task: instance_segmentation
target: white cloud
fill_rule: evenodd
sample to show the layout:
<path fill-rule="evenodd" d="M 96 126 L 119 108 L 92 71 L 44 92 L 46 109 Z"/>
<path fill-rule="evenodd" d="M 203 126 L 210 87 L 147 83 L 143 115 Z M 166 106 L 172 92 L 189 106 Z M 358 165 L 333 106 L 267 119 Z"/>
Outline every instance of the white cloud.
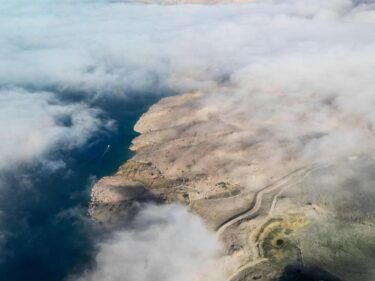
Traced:
<path fill-rule="evenodd" d="M 375 147 L 368 129 L 374 126 L 374 85 L 372 76 L 375 65 L 375 16 L 374 5 L 364 3 L 355 5 L 349 0 L 315 0 L 259 1 L 247 4 L 206 6 L 202 5 L 161 6 L 153 5 L 132 5 L 110 1 L 9 1 L 0 2 L 0 130 L 1 134 L 0 169 L 15 167 L 18 163 L 44 159 L 57 148 L 70 149 L 83 146 L 88 139 L 103 127 L 113 128 L 113 123 L 101 118 L 100 104 L 114 98 L 125 98 L 135 92 L 159 94 L 168 89 L 179 92 L 197 89 L 210 94 L 207 103 L 220 105 L 223 118 L 232 118 L 236 112 L 246 112 L 249 106 L 257 109 L 257 114 L 247 116 L 251 122 L 265 122 L 269 119 L 284 120 L 271 128 L 276 137 L 293 139 L 318 129 L 332 129 L 326 135 L 300 148 L 307 155 L 333 157 L 366 151 Z M 149 207 L 137 218 L 137 228 L 115 233 L 112 239 L 100 245 L 96 271 L 88 273 L 82 280 L 116 281 L 128 276 L 130 281 L 157 280 L 185 281 L 218 251 L 217 244 L 198 219 L 175 206 Z M 308 120 L 302 125 L 296 121 L 305 112 L 310 112 Z M 334 124 L 337 120 L 352 127 Z M 150 223 L 147 227 L 140 227 L 146 221 Z M 324 106 L 331 101 L 333 106 Z M 279 101 L 292 101 L 284 104 Z"/>
<path fill-rule="evenodd" d="M 0 90 L 0 128 L 2 136 L 0 150 L 0 169 L 7 169 L 16 168 L 18 164 L 31 162 L 42 158 L 52 150 L 64 150 L 68 152 L 85 144 L 86 141 L 95 133 L 106 127 L 109 129 L 113 128 L 113 123 L 109 121 L 102 121 L 99 117 L 101 112 L 97 109 L 91 109 L 84 104 L 66 104 L 59 102 L 52 93 L 44 92 L 29 92 L 19 89 Z"/>
<path fill-rule="evenodd" d="M 111 238 L 99 244 L 99 251 L 96 257 L 96 268 L 91 272 L 87 272 L 76 280 L 85 281 L 144 281 L 148 280 L 161 281 L 182 281 L 203 280 L 207 277 L 214 278 L 208 280 L 223 280 L 223 272 L 215 266 L 215 262 L 221 251 L 220 245 L 213 234 L 206 229 L 203 222 L 197 217 L 187 212 L 185 208 L 174 204 L 161 206 L 149 205 L 136 217 L 131 229 L 115 232 Z"/>

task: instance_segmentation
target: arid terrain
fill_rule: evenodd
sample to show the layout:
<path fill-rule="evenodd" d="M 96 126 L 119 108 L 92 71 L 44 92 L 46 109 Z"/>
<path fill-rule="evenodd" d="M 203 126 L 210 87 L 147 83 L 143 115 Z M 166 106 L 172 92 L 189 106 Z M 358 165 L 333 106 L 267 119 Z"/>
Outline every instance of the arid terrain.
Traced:
<path fill-rule="evenodd" d="M 335 111 L 329 103 L 325 103 L 327 113 L 323 122 L 315 122 L 314 110 L 299 111 L 271 110 L 268 116 L 262 116 L 255 104 L 239 104 L 235 97 L 225 101 L 225 93 L 217 94 L 213 104 L 211 95 L 195 92 L 177 96 L 164 98 L 148 110 L 135 125 L 135 130 L 141 134 L 134 139 L 131 148 L 135 153 L 134 157 L 122 165 L 114 176 L 101 178 L 93 188 L 90 214 L 97 221 L 110 228 L 125 224 L 127 219 L 141 202 L 179 202 L 200 216 L 225 245 L 225 252 L 219 262 L 225 270 L 228 281 L 270 280 L 373 280 L 375 255 L 375 235 L 374 204 L 370 199 L 374 192 L 368 186 L 375 183 L 371 172 L 375 167 L 375 160 L 370 156 L 358 150 L 356 155 L 335 154 L 319 151 L 320 142 L 333 131 L 350 130 L 360 124 L 361 120 L 349 119 Z M 280 107 L 292 106 L 291 101 L 273 93 L 270 97 L 280 99 Z M 286 127 L 293 124 L 299 131 L 284 135 Z M 318 149 L 312 153 L 309 148 L 312 144 Z M 373 134 L 369 128 L 363 134 Z M 361 182 L 361 178 L 366 178 L 366 185 Z M 236 111 L 229 110 L 236 105 Z"/>
<path fill-rule="evenodd" d="M 375 0 L 18 0 L 0 0 L 0 281 L 375 281 Z"/>

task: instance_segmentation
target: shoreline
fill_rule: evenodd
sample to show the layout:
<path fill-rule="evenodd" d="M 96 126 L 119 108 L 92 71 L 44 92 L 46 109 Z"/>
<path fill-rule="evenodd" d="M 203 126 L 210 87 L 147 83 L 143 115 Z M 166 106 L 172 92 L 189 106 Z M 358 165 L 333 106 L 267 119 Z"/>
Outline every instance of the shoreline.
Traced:
<path fill-rule="evenodd" d="M 343 222 L 335 217 L 329 207 L 322 202 L 312 202 L 300 190 L 313 188 L 318 174 L 324 174 L 326 170 L 309 173 L 314 163 L 295 156 L 276 169 L 267 169 L 268 164 L 272 166 L 275 160 L 264 156 L 268 154 L 262 146 L 269 147 L 269 142 L 241 147 L 241 155 L 252 154 L 252 163 L 240 162 L 231 171 L 220 163 L 232 163 L 225 154 L 228 144 L 235 146 L 239 139 L 233 135 L 248 135 L 249 127 L 242 130 L 240 125 L 223 122 L 219 108 L 209 108 L 205 102 L 206 96 L 196 92 L 161 99 L 139 118 L 134 127 L 139 134 L 132 142 L 130 149 L 134 151 L 133 157 L 123 164 L 114 175 L 100 179 L 94 187 L 91 195 L 90 214 L 92 218 L 110 229 L 119 227 L 136 212 L 139 205 L 147 202 L 168 203 L 177 202 L 188 207 L 192 213 L 199 215 L 213 232 L 219 228 L 218 236 L 225 248 L 225 254 L 221 258 L 221 264 L 226 269 L 228 280 L 239 281 L 256 279 L 266 281 L 281 277 L 291 265 L 297 265 L 310 272 L 312 267 L 317 269 L 310 274 L 317 274 L 323 270 L 327 280 L 339 280 L 336 276 L 346 280 L 347 276 L 355 276 L 336 265 L 343 263 L 347 256 L 345 255 L 336 261 L 329 261 L 332 252 L 336 252 L 342 238 L 338 237 L 337 244 L 327 245 L 320 244 L 321 259 L 317 261 L 311 253 L 322 230 L 333 234 L 335 225 Z M 372 234 L 353 222 L 347 220 L 348 227 L 352 227 L 356 233 L 362 232 L 361 241 Z M 345 251 L 351 253 L 356 250 L 349 246 Z M 238 169 L 247 177 L 239 177 Z M 224 140 L 227 146 L 217 145 Z M 293 178 L 288 180 L 288 173 Z M 358 256 L 359 261 L 365 257 Z M 209 147 L 220 147 L 215 150 Z"/>

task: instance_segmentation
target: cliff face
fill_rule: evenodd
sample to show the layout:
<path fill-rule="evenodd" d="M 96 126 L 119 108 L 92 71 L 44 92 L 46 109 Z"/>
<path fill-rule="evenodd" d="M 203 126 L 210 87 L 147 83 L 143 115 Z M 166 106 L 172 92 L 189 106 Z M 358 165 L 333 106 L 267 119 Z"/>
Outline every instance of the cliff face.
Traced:
<path fill-rule="evenodd" d="M 180 202 L 202 217 L 207 224 L 225 244 L 226 254 L 221 258 L 227 267 L 228 280 L 268 280 L 372 280 L 375 245 L 373 202 L 365 210 L 360 203 L 374 195 L 372 189 L 356 181 L 357 173 L 352 175 L 349 171 L 362 171 L 361 177 L 366 177 L 375 166 L 373 159 L 360 152 L 355 156 L 321 157 L 320 153 L 310 153 L 309 149 L 333 130 L 350 130 L 358 123 L 343 121 L 343 117 L 332 109 L 325 122 L 315 122 L 313 109 L 299 112 L 272 109 L 267 113 L 258 109 L 257 104 L 243 104 L 234 97 L 227 100 L 225 94 L 214 96 L 195 92 L 163 99 L 148 110 L 135 125 L 135 130 L 141 134 L 133 142 L 131 149 L 136 152 L 134 157 L 121 166 L 115 175 L 101 179 L 92 189 L 91 217 L 109 227 L 115 227 L 124 223 L 142 202 Z M 292 106 L 291 101 L 280 96 L 280 107 Z M 299 128 L 291 133 L 285 130 L 291 125 Z"/>

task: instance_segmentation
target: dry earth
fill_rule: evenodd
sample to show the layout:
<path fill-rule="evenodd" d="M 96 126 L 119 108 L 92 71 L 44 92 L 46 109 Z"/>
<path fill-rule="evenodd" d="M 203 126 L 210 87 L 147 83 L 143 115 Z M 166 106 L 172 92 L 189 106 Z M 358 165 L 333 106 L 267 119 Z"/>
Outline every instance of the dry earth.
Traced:
<path fill-rule="evenodd" d="M 338 113 L 326 103 L 328 117 L 324 120 L 315 120 L 314 110 L 290 111 L 269 109 L 267 117 L 255 104 L 244 104 L 235 98 L 225 99 L 225 93 L 212 95 L 195 92 L 163 99 L 149 109 L 135 125 L 135 130 L 141 134 L 134 139 L 131 148 L 135 153 L 134 157 L 121 166 L 115 175 L 100 179 L 93 189 L 90 213 L 93 218 L 108 227 L 120 226 L 144 201 L 171 202 L 180 202 L 202 217 L 212 231 L 216 232 L 225 245 L 225 254 L 220 261 L 227 274 L 227 281 L 316 280 L 374 281 L 375 241 L 374 191 L 370 188 L 375 182 L 372 172 L 375 167 L 374 158 L 360 151 L 355 155 L 340 155 L 321 157 L 320 152 L 310 153 L 311 148 L 332 131 L 352 130 L 360 124 L 361 120 L 350 120 Z M 290 107 L 306 101 L 290 100 L 280 94 L 280 107 Z M 295 128 L 293 133 L 286 133 L 286 126 Z M 363 184 L 359 179 L 366 178 L 367 184 Z"/>

